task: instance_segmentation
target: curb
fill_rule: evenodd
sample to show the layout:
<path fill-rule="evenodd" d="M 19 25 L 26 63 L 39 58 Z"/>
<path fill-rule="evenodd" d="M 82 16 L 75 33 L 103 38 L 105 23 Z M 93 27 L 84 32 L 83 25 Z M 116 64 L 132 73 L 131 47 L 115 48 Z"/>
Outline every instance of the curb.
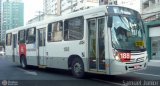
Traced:
<path fill-rule="evenodd" d="M 151 66 L 160 67 L 160 60 L 151 60 L 148 62 L 148 66 Z"/>

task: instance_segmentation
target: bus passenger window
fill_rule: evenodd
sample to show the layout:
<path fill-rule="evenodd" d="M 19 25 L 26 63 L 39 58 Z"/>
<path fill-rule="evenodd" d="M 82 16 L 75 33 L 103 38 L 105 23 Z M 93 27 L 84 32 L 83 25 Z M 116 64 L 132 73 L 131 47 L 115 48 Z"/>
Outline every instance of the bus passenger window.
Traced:
<path fill-rule="evenodd" d="M 65 23 L 64 26 L 65 24 L 64 28 L 65 26 L 64 31 L 64 39 L 65 41 L 72 40 L 81 40 L 83 37 L 84 26 L 83 28 L 84 24 L 83 21 L 84 21 L 83 17 L 75 17 L 77 18 L 68 19 L 63 23 Z"/>
<path fill-rule="evenodd" d="M 22 30 L 18 32 L 18 43 L 25 43 L 25 30 Z"/>
<path fill-rule="evenodd" d="M 52 28 L 52 24 L 49 24 L 48 27 L 48 36 L 47 40 L 50 41 L 51 41 L 51 36 Z"/>
<path fill-rule="evenodd" d="M 58 22 L 50 23 L 48 26 L 48 41 L 53 42 L 61 41 L 62 39 L 62 34 L 63 26 L 63 22 L 62 21 Z"/>
<path fill-rule="evenodd" d="M 9 32 L 6 36 L 6 45 L 9 46 L 11 45 L 12 38 L 12 34 L 10 33 Z"/>
<path fill-rule="evenodd" d="M 29 28 L 27 31 L 26 43 L 28 44 L 35 43 L 35 37 L 36 39 L 35 32 L 35 28 Z"/>

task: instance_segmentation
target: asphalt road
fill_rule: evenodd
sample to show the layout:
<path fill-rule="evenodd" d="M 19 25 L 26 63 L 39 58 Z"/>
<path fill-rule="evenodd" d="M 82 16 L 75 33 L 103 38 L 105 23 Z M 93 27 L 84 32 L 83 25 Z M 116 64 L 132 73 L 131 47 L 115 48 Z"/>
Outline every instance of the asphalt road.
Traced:
<path fill-rule="evenodd" d="M 101 75 L 91 74 L 87 74 L 88 77 L 85 79 L 78 79 L 71 76 L 70 72 L 64 70 L 46 69 L 41 69 L 34 67 L 30 67 L 27 69 L 23 69 L 19 66 L 13 63 L 6 60 L 5 57 L 0 57 L 0 86 L 3 86 L 2 83 L 5 84 L 3 83 L 7 82 L 7 86 L 126 86 L 124 85 L 133 86 L 137 86 L 141 85 L 146 86 L 160 86 L 160 68 L 158 67 L 152 67 L 148 66 L 148 67 L 146 70 L 135 72 L 130 73 L 121 75 Z"/>

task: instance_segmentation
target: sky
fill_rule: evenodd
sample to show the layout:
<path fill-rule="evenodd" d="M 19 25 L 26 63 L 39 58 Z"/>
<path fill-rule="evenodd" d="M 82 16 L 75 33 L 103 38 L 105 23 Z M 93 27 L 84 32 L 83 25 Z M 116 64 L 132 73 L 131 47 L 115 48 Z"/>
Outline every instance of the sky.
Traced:
<path fill-rule="evenodd" d="M 27 21 L 37 16 L 35 15 L 38 15 L 38 11 L 43 11 L 43 0 L 23 0 L 24 4 L 24 26 L 27 22 Z"/>

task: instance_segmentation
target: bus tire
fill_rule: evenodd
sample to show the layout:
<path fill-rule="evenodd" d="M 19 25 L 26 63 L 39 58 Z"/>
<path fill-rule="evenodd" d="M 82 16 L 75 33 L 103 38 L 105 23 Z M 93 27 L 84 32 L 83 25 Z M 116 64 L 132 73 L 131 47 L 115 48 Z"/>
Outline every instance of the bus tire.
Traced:
<path fill-rule="evenodd" d="M 26 67 L 27 69 L 27 64 L 26 59 L 23 55 L 21 58 L 20 64 L 21 62 L 21 67 L 25 69 Z"/>
<path fill-rule="evenodd" d="M 81 59 L 77 58 L 75 58 L 72 62 L 71 69 L 73 76 L 77 78 L 83 78 L 84 76 L 84 65 Z"/>

